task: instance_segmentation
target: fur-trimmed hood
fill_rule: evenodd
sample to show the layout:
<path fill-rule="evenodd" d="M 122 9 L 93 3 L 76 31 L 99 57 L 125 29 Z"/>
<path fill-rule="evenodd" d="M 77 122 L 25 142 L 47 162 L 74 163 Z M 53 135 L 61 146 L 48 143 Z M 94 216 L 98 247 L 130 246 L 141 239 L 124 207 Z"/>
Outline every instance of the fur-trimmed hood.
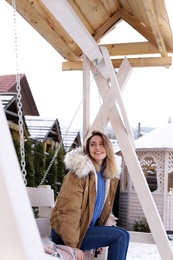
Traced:
<path fill-rule="evenodd" d="M 88 156 L 89 155 L 84 154 L 82 146 L 67 153 L 64 158 L 65 168 L 75 173 L 75 175 L 79 177 L 80 178 L 87 176 L 91 171 L 95 173 L 95 169 L 93 164 L 91 160 Z M 119 165 L 117 165 L 117 174 L 114 176 L 119 179 L 121 169 Z"/>
<path fill-rule="evenodd" d="M 84 153 L 82 147 L 80 147 L 68 152 L 65 156 L 64 161 L 66 169 L 70 170 L 71 171 L 75 172 L 76 175 L 80 178 L 87 176 L 91 171 L 95 172 L 94 166 L 92 162 L 89 157 L 85 154 Z"/>

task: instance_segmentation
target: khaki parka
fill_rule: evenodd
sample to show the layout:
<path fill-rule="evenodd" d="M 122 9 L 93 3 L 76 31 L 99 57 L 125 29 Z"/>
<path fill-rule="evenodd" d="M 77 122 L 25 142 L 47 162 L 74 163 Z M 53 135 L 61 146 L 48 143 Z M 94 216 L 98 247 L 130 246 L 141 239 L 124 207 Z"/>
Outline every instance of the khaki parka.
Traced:
<path fill-rule="evenodd" d="M 66 245 L 75 248 L 80 248 L 80 246 L 91 221 L 94 210 L 95 201 L 96 197 L 97 183 L 96 172 L 93 164 L 87 155 L 83 155 L 82 149 L 78 148 L 76 150 L 71 152 L 67 154 L 65 160 L 65 164 L 69 172 L 65 177 L 59 194 L 56 201 L 55 206 L 52 211 L 51 218 L 51 226 L 55 231 L 62 239 Z M 104 225 L 111 213 L 118 182 L 118 178 L 111 179 L 106 179 L 106 188 L 104 205 L 97 225 Z"/>

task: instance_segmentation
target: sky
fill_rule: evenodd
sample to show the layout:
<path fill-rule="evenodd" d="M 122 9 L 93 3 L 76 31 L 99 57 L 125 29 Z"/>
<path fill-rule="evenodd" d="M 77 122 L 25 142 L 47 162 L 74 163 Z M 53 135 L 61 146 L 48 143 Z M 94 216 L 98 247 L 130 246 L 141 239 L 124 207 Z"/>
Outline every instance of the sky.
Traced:
<path fill-rule="evenodd" d="M 61 126 L 68 126 L 72 123 L 72 127 L 82 127 L 82 104 L 83 96 L 82 91 L 83 87 L 81 71 L 62 71 L 61 67 L 63 59 L 21 16 L 17 15 L 16 24 L 14 25 L 13 11 L 10 5 L 3 0 L 0 0 L 0 33 L 1 37 L 0 44 L 0 75 L 15 74 L 17 71 L 26 75 L 30 87 L 41 117 L 57 118 Z M 160 67 L 138 68 L 134 68 L 122 95 L 129 122 L 132 127 L 137 127 L 139 122 L 141 126 L 158 127 L 167 123 L 169 118 L 173 119 L 173 66 L 169 68 Z M 102 43 L 110 43 L 110 39 L 114 42 L 128 42 L 129 40 L 129 34 L 122 34 L 125 29 L 130 30 L 130 26 L 125 23 L 120 23 L 112 33 Z M 95 84 L 91 84 L 91 123 L 99 109 L 100 105 L 100 99 Z M 173 32 L 173 0 L 166 0 L 168 14 L 171 26 Z M 143 41 L 144 39 L 131 28 L 130 35 L 130 41 L 135 40 Z M 14 33 L 15 26 L 17 30 L 17 40 L 18 68 L 16 68 L 16 59 Z"/>

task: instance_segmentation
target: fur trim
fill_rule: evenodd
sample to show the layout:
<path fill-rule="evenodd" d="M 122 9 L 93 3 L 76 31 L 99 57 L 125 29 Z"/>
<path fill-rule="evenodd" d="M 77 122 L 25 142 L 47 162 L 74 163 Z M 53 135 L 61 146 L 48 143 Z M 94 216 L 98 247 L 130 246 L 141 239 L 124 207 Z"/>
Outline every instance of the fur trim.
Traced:
<path fill-rule="evenodd" d="M 67 169 L 73 172 L 80 178 L 87 176 L 91 171 L 95 171 L 94 167 L 89 157 L 83 153 L 83 149 L 80 147 L 68 152 L 65 156 L 64 161 L 66 168 Z"/>

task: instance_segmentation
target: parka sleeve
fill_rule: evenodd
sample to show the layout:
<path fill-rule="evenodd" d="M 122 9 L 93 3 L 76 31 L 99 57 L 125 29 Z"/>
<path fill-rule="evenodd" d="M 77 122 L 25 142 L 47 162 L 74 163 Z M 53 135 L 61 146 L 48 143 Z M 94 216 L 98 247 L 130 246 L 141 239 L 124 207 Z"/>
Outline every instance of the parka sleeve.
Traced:
<path fill-rule="evenodd" d="M 74 248 L 77 247 L 78 241 L 79 243 L 80 231 L 81 212 L 83 199 L 84 190 L 84 186 L 83 179 L 76 177 L 73 173 L 69 173 L 65 178 L 62 185 L 60 192 L 51 216 L 51 226 L 62 239 L 66 245 Z"/>

